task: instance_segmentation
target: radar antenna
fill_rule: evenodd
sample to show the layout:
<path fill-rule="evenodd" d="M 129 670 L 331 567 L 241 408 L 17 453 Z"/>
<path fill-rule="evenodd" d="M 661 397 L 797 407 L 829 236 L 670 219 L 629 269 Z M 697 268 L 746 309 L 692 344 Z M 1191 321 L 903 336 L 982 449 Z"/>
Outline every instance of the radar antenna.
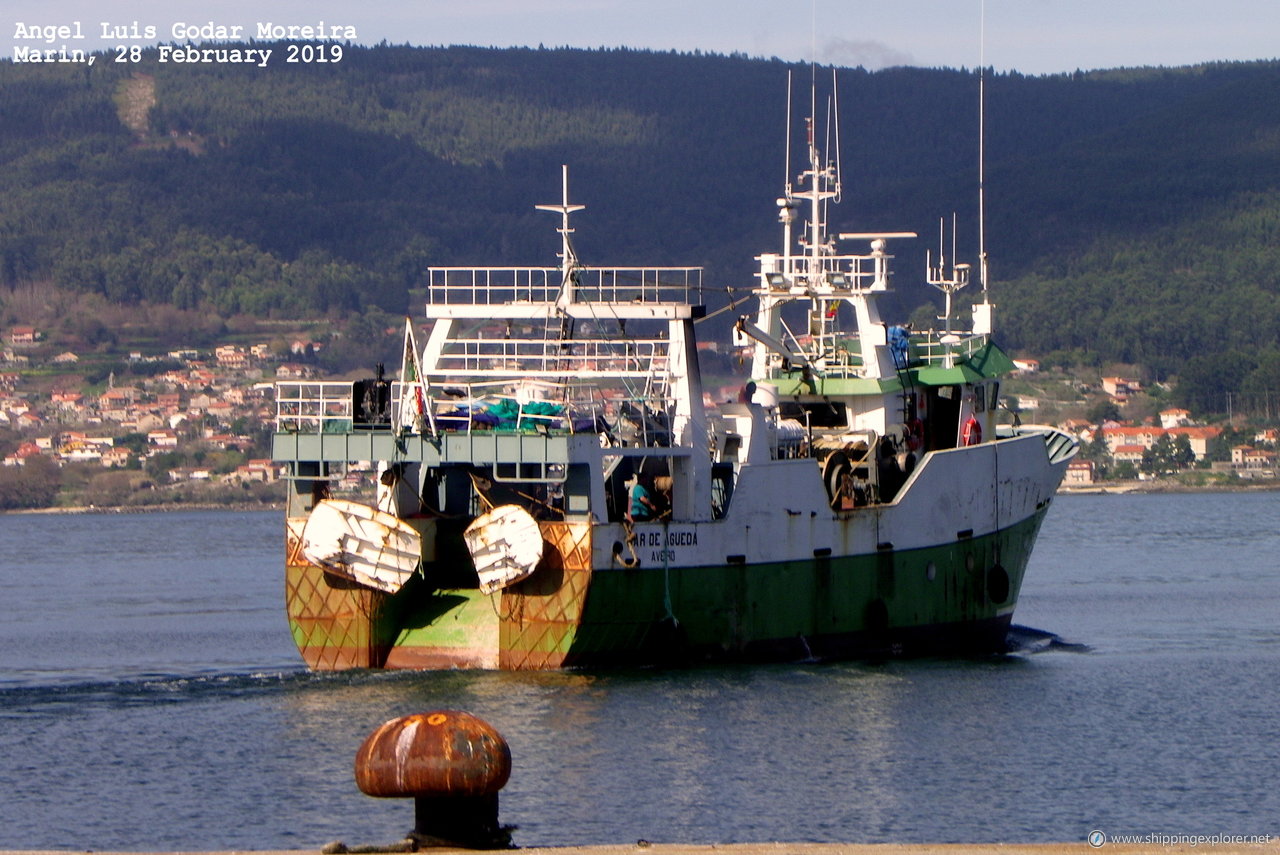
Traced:
<path fill-rule="evenodd" d="M 927 251 L 927 283 L 942 291 L 944 296 L 944 314 L 937 319 L 944 321 L 944 334 L 951 334 L 952 304 L 953 294 L 967 286 L 970 280 L 970 264 L 956 264 L 954 260 L 956 255 L 956 215 L 953 211 L 952 220 L 952 246 L 951 250 L 952 264 L 949 272 L 946 263 L 946 256 L 944 248 L 945 234 L 945 220 L 940 217 L 939 228 L 939 242 L 938 263 L 936 267 L 932 264 L 932 251 Z"/>

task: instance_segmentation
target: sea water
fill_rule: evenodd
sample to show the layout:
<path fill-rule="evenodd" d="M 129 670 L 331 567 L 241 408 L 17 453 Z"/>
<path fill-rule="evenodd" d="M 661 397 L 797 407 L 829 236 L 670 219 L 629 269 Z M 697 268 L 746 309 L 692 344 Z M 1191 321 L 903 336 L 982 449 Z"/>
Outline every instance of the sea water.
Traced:
<path fill-rule="evenodd" d="M 1081 841 L 1093 830 L 1109 835 L 1280 835 L 1280 534 L 1280 492 L 1058 497 L 1050 510 L 1021 595 L 1013 655 L 972 659 L 520 674 L 467 672 L 306 674 L 283 617 L 283 524 L 279 514 L 218 512 L 0 517 L 0 849 L 190 850 L 317 847 L 337 838 L 351 844 L 394 842 L 414 824 L 411 802 L 365 797 L 353 783 L 352 758 L 366 735 L 388 718 L 431 709 L 465 709 L 492 723 L 508 739 L 515 763 L 499 814 L 521 846 L 636 842 L 882 842 Z"/>

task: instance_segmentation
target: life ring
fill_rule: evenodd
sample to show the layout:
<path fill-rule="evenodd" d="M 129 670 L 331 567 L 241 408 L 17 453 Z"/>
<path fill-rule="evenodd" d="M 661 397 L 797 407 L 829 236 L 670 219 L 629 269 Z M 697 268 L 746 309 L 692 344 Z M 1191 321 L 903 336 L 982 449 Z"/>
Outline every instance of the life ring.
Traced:
<path fill-rule="evenodd" d="M 982 431 L 981 426 L 975 416 L 971 415 L 962 427 L 961 438 L 962 445 L 969 446 L 978 444 L 982 442 Z"/>

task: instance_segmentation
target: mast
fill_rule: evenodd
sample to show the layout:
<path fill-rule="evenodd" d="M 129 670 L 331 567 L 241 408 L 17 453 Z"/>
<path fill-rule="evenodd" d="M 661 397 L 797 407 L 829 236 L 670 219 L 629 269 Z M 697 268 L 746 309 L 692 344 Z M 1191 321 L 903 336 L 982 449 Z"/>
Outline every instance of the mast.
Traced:
<path fill-rule="evenodd" d="M 585 209 L 585 205 L 575 205 L 569 203 L 568 164 L 562 164 L 562 202 L 557 205 L 536 205 L 535 209 L 561 213 L 562 222 L 558 232 L 562 235 L 561 264 L 562 281 L 560 293 L 556 301 L 557 308 L 563 311 L 575 299 L 574 284 L 579 263 L 571 243 L 570 236 L 574 231 L 570 226 L 570 214 Z"/>
<path fill-rule="evenodd" d="M 985 58 L 985 0 L 982 1 L 980 16 L 979 108 L 978 222 L 979 238 L 979 268 L 978 272 L 981 288 L 982 302 L 973 306 L 973 334 L 978 335 L 990 335 L 993 330 L 993 307 L 990 302 L 988 290 L 989 284 L 988 258 L 985 243 L 985 108 L 985 79 L 986 75 Z"/>
<path fill-rule="evenodd" d="M 837 235 L 841 239 L 871 240 L 871 255 L 837 255 L 836 236 L 828 231 L 827 206 L 842 199 L 842 184 L 838 128 L 829 128 L 824 136 L 838 150 L 825 153 L 818 144 L 816 82 L 811 82 L 810 114 L 805 121 L 807 163 L 792 186 L 789 171 L 783 194 L 777 201 L 783 233 L 781 253 L 759 255 L 758 308 L 755 324 L 741 317 L 736 331 L 756 341 L 752 362 L 752 377 L 764 379 L 800 369 L 803 384 L 813 392 L 833 370 L 841 377 L 858 376 L 872 378 L 892 376 L 896 369 L 887 347 L 885 327 L 878 314 L 875 296 L 888 289 L 889 254 L 885 250 L 886 239 L 916 236 L 912 233 L 854 233 Z M 853 307 L 863 357 L 855 364 L 838 356 L 839 306 L 846 303 Z M 782 307 L 793 301 L 807 304 L 808 327 L 792 331 L 782 319 Z M 837 77 L 834 71 L 826 123 L 838 123 Z M 788 77 L 788 106 L 792 96 Z"/>

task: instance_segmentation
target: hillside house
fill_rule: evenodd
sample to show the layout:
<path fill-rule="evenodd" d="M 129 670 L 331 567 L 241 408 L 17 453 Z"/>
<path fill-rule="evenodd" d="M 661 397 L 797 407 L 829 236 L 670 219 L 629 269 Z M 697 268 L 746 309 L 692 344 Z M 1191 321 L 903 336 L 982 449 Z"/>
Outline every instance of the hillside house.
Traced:
<path fill-rule="evenodd" d="M 129 449 L 120 447 L 112 447 L 103 452 L 101 456 L 101 465 L 106 468 L 127 468 L 131 463 L 133 458 L 133 454 Z"/>
<path fill-rule="evenodd" d="M 232 477 L 236 480 L 246 482 L 274 483 L 280 479 L 283 469 L 281 465 L 269 459 L 254 459 L 238 467 Z"/>
<path fill-rule="evenodd" d="M 277 367 L 275 374 L 276 378 L 282 380 L 304 380 L 314 376 L 314 369 L 310 366 L 297 363 L 286 363 Z"/>
<path fill-rule="evenodd" d="M 1096 467 L 1094 461 L 1076 459 L 1068 463 L 1067 470 L 1063 481 L 1064 486 L 1087 486 L 1096 483 Z"/>
<path fill-rule="evenodd" d="M 1131 396 L 1141 391 L 1141 385 L 1140 381 L 1116 377 L 1103 377 L 1102 382 L 1103 391 L 1115 402 L 1120 405 L 1126 404 Z"/>
<path fill-rule="evenodd" d="M 224 450 L 243 450 L 252 446 L 252 440 L 246 436 L 240 436 L 223 432 L 215 432 L 207 429 L 203 438 L 211 445 Z"/>
<path fill-rule="evenodd" d="M 153 430 L 163 428 L 166 424 L 165 418 L 155 413 L 148 412 L 148 413 L 139 414 L 132 424 L 133 430 L 139 433 L 147 433 Z"/>
<path fill-rule="evenodd" d="M 120 404 L 130 404 L 135 402 L 140 398 L 141 394 L 139 390 L 133 387 L 122 386 L 120 387 L 111 387 L 101 394 L 98 400 L 100 406 L 112 406 Z"/>
<path fill-rule="evenodd" d="M 215 348 L 215 357 L 219 367 L 231 370 L 241 370 L 249 366 L 249 356 L 239 345 L 222 345 Z"/>
<path fill-rule="evenodd" d="M 1198 461 L 1208 456 L 1210 443 L 1222 434 L 1222 428 L 1215 427 L 1185 426 L 1174 428 L 1168 431 L 1175 439 L 1179 436 L 1187 436 L 1192 453 Z"/>
<path fill-rule="evenodd" d="M 1144 450 L 1151 448 L 1159 438 L 1166 433 L 1165 429 L 1152 426 L 1121 426 L 1104 428 L 1102 432 L 1109 451 L 1114 457 L 1118 452 L 1119 448 L 1125 446 L 1137 446 Z"/>
<path fill-rule="evenodd" d="M 1159 415 L 1161 426 L 1167 430 L 1177 427 L 1191 424 L 1191 414 L 1188 410 L 1175 408 L 1161 411 Z"/>
<path fill-rule="evenodd" d="M 1037 359 L 1014 359 L 1013 363 L 1019 372 L 1025 374 L 1038 373 L 1040 365 Z"/>
<path fill-rule="evenodd" d="M 100 463 L 103 453 L 110 450 L 113 446 L 87 441 L 76 441 L 64 445 L 58 452 L 59 456 L 63 461 L 79 463 L 91 462 Z"/>
<path fill-rule="evenodd" d="M 148 432 L 147 437 L 148 444 L 158 450 L 167 450 L 176 448 L 178 444 L 178 436 L 177 432 L 171 429 L 159 429 Z"/>
<path fill-rule="evenodd" d="M 1063 430 L 1080 439 L 1091 442 L 1094 431 L 1094 425 L 1088 420 L 1077 418 L 1063 420 L 1058 426 Z"/>
<path fill-rule="evenodd" d="M 34 442 L 24 442 L 11 454 L 5 457 L 3 461 L 3 465 L 8 466 L 23 466 L 28 458 L 42 455 L 42 451 Z"/>
<path fill-rule="evenodd" d="M 153 383 L 174 389 L 187 388 L 190 383 L 190 379 L 188 372 L 180 370 L 171 370 L 155 376 L 152 380 Z"/>
<path fill-rule="evenodd" d="M 1234 466 L 1246 469 L 1257 470 L 1274 468 L 1276 457 L 1275 451 L 1259 449 L 1246 445 L 1236 446 L 1231 449 L 1231 461 Z"/>
<path fill-rule="evenodd" d="M 228 421 L 233 417 L 234 409 L 233 405 L 224 400 L 212 400 L 204 410 L 207 414 L 221 421 Z"/>
<path fill-rule="evenodd" d="M 1140 444 L 1128 444 L 1116 446 L 1112 453 L 1112 458 L 1116 463 L 1129 462 L 1136 466 L 1140 464 L 1148 448 Z"/>
<path fill-rule="evenodd" d="M 130 420 L 131 417 L 132 405 L 126 404 L 113 404 L 105 405 L 100 402 L 98 408 L 98 412 L 102 419 L 122 424 Z"/>
<path fill-rule="evenodd" d="M 17 345 L 37 343 L 38 338 L 38 333 L 35 327 L 29 326 L 12 326 L 8 339 L 11 343 Z"/>
<path fill-rule="evenodd" d="M 57 390 L 51 393 L 51 402 L 55 408 L 65 413 L 78 414 L 84 413 L 87 408 L 85 404 L 83 394 L 78 391 Z"/>
<path fill-rule="evenodd" d="M 156 395 L 154 411 L 167 417 L 181 410 L 181 397 L 180 393 L 174 392 L 167 392 Z"/>
<path fill-rule="evenodd" d="M 320 351 L 323 347 L 322 343 L 307 339 L 299 339 L 293 341 L 290 346 L 290 352 L 295 355 L 307 357 Z"/>

